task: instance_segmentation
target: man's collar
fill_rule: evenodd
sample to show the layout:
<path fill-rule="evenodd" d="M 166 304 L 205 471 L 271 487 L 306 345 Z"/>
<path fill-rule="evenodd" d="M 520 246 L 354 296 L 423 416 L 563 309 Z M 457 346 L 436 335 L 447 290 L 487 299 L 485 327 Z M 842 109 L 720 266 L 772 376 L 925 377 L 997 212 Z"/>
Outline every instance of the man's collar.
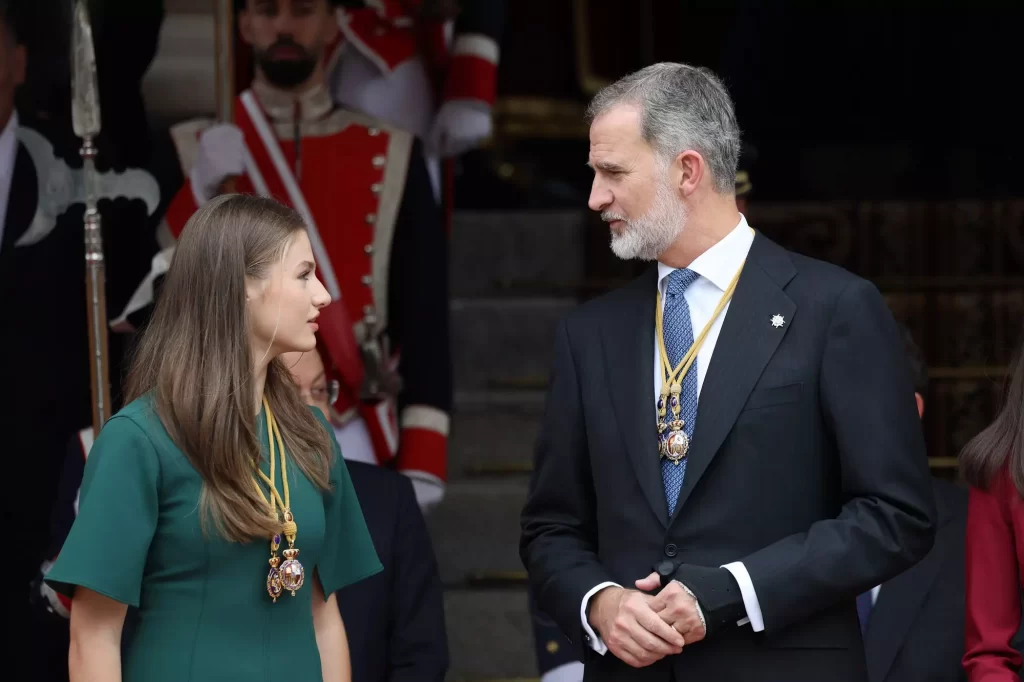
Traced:
<path fill-rule="evenodd" d="M 753 234 L 744 217 L 741 213 L 738 225 L 723 238 L 700 255 L 688 267 L 710 281 L 718 288 L 724 292 L 749 252 L 753 239 Z M 658 287 L 664 292 L 665 278 L 676 269 L 658 261 Z"/>
<path fill-rule="evenodd" d="M 304 123 L 319 121 L 326 116 L 333 110 L 334 106 L 327 88 L 323 84 L 319 84 L 301 93 L 286 92 L 259 80 L 255 80 L 252 85 L 252 89 L 260 105 L 272 121 L 276 123 L 289 123 L 295 120 L 296 100 L 299 104 L 300 121 Z"/>

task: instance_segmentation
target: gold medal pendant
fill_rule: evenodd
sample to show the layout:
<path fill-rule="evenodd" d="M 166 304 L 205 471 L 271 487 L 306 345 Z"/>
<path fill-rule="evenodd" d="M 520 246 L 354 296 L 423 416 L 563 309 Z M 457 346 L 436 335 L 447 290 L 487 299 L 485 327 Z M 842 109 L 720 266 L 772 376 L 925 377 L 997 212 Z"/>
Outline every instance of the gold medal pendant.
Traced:
<path fill-rule="evenodd" d="M 672 383 L 670 390 L 671 395 L 670 403 L 673 419 L 668 425 L 669 431 L 665 440 L 666 444 L 666 457 L 677 467 L 687 454 L 689 446 L 689 439 L 684 430 L 685 424 L 681 416 L 681 396 L 682 388 L 679 383 Z"/>
<path fill-rule="evenodd" d="M 689 439 L 684 430 L 685 424 L 680 416 L 681 410 L 681 396 L 682 388 L 680 384 L 673 382 L 669 387 L 667 391 L 663 388 L 658 404 L 659 421 L 658 425 L 659 437 L 659 453 L 662 458 L 666 458 L 677 466 L 686 456 L 689 446 Z M 668 411 L 672 413 L 672 421 L 668 420 Z"/>
<path fill-rule="evenodd" d="M 283 589 L 290 591 L 293 598 L 304 583 L 304 568 L 298 560 L 299 550 L 294 548 L 295 533 L 297 529 L 290 510 L 285 509 L 285 517 L 284 532 L 289 544 L 289 548 L 282 551 L 285 560 L 280 569 L 281 583 Z"/>
<path fill-rule="evenodd" d="M 663 437 L 664 449 L 664 456 L 675 465 L 679 465 L 682 460 L 686 457 L 689 447 L 689 439 L 683 428 L 683 422 L 681 421 L 675 421 L 670 424 L 670 431 Z"/>
<path fill-rule="evenodd" d="M 283 510 L 283 523 L 280 531 L 273 536 L 270 542 L 271 556 L 269 560 L 270 568 L 266 580 L 266 589 L 274 604 L 286 589 L 293 597 L 304 584 L 304 568 L 298 560 L 299 550 L 294 547 L 297 530 L 297 526 L 290 508 L 290 493 L 287 472 L 287 463 L 283 440 L 266 398 L 263 402 L 267 417 L 270 472 L 269 476 L 256 466 L 257 476 L 267 484 L 270 494 L 268 499 L 257 481 L 253 481 L 258 494 L 268 506 L 272 518 L 279 522 L 280 518 L 277 505 Z M 275 483 L 276 454 L 280 456 L 283 494 L 279 493 Z M 283 538 L 287 540 L 289 547 L 282 552 L 285 559 L 283 563 L 277 553 Z"/>
<path fill-rule="evenodd" d="M 670 360 L 666 347 L 661 290 L 658 291 L 656 300 L 655 329 L 662 385 L 657 405 L 658 446 L 660 458 L 667 459 L 677 466 L 686 459 L 690 445 L 690 439 L 685 430 L 686 425 L 681 413 L 682 383 L 696 360 L 698 352 L 717 318 L 721 315 L 736 289 L 743 267 L 741 263 L 712 314 L 675 367 Z"/>
<path fill-rule="evenodd" d="M 281 572 L 279 568 L 280 559 L 277 555 L 277 551 L 280 545 L 281 539 L 280 534 L 276 534 L 271 541 L 271 555 L 269 562 L 271 568 L 267 575 L 266 586 L 269 595 L 275 603 L 278 597 L 282 594 L 283 590 Z"/>

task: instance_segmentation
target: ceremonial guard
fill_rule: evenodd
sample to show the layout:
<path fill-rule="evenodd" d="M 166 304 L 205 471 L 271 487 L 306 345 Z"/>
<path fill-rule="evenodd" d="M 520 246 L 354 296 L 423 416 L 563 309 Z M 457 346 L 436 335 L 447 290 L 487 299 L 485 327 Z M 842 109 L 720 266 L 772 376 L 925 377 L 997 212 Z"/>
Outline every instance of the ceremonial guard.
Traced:
<path fill-rule="evenodd" d="M 505 0 L 335 0 L 340 34 L 327 55 L 329 79 L 333 100 L 346 107 L 367 114 L 413 133 L 426 143 L 427 162 L 436 195 L 443 183 L 450 190 L 450 182 L 441 183 L 441 160 L 453 158 L 477 146 L 491 134 L 500 53 L 499 41 L 504 19 Z M 445 204 L 451 205 L 446 191 Z"/>
<path fill-rule="evenodd" d="M 187 182 L 171 204 L 166 220 L 175 236 L 198 206 L 232 184 L 234 191 L 271 196 L 295 208 L 305 219 L 322 281 L 332 296 L 332 304 L 321 312 L 319 332 L 330 370 L 342 380 L 333 408 L 344 457 L 394 466 L 412 479 L 420 504 L 427 507 L 443 498 L 452 385 L 448 329 L 447 242 L 425 164 L 422 143 L 410 133 L 334 105 L 326 83 L 326 50 L 338 40 L 339 29 L 327 0 L 263 2 L 251 0 L 239 16 L 240 34 L 253 50 L 255 81 L 234 102 L 234 124 L 216 124 L 211 120 L 188 121 L 173 131 Z"/>

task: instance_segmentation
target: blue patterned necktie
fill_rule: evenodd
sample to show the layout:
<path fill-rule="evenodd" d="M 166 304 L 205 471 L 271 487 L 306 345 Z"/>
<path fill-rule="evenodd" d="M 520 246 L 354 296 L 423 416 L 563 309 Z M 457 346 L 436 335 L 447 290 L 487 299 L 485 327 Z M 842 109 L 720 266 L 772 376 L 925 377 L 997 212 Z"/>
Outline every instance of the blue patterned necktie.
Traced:
<path fill-rule="evenodd" d="M 663 332 L 666 351 L 674 370 L 694 342 L 690 311 L 683 293 L 700 275 L 690 269 L 677 269 L 668 275 L 663 316 Z M 684 422 L 684 433 L 692 440 L 698 404 L 698 370 L 696 359 L 691 365 L 681 384 L 681 410 L 680 415 Z M 661 464 L 669 516 L 673 515 L 685 475 L 687 461 L 686 457 L 677 465 L 663 457 Z M 671 410 L 665 420 L 671 421 Z"/>

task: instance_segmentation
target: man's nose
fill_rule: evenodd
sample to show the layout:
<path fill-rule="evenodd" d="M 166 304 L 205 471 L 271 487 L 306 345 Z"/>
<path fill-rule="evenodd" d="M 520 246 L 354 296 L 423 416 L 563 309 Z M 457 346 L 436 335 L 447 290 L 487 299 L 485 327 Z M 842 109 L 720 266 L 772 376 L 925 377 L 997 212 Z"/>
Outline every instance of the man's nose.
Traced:
<path fill-rule="evenodd" d="M 604 211 L 613 202 L 613 196 L 610 190 L 602 186 L 598 179 L 595 177 L 592 187 L 588 203 L 590 209 L 596 212 Z"/>

